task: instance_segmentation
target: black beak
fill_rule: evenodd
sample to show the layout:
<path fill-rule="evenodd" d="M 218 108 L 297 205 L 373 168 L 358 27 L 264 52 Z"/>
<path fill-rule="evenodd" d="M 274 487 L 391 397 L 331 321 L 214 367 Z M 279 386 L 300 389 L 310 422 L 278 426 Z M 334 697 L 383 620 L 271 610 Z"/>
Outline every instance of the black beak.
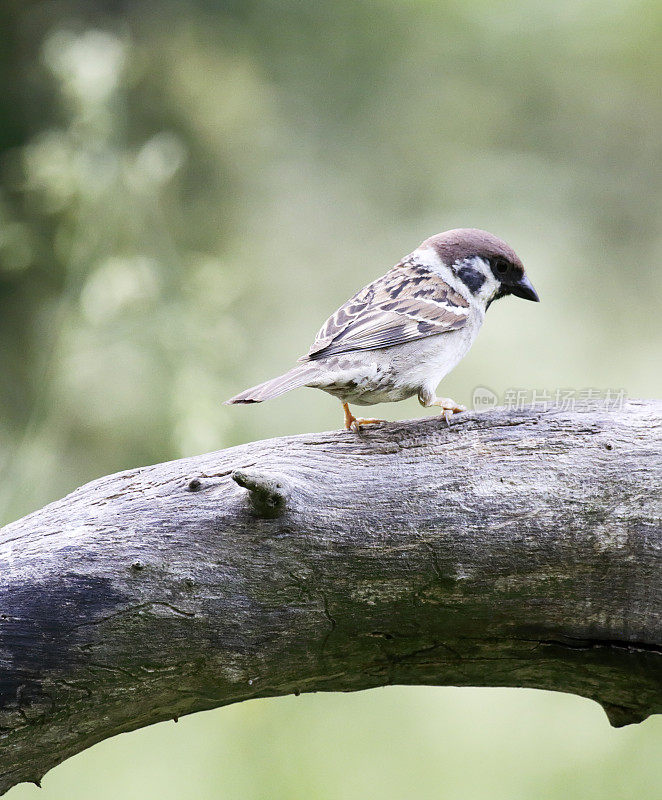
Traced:
<path fill-rule="evenodd" d="M 508 288 L 510 293 L 518 297 L 539 303 L 539 297 L 536 291 L 526 275 L 524 275 L 517 283 L 511 284 Z"/>

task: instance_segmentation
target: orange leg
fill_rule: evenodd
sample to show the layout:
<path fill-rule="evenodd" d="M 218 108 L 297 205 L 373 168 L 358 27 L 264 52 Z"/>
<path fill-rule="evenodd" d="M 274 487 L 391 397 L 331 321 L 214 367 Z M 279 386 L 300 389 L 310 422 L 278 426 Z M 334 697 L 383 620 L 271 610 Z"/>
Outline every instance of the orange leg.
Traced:
<path fill-rule="evenodd" d="M 347 403 L 343 403 L 344 417 L 344 425 L 346 430 L 353 430 L 358 433 L 360 430 L 361 425 L 368 424 L 376 424 L 385 422 L 385 420 L 370 418 L 355 418 L 351 412 Z"/>

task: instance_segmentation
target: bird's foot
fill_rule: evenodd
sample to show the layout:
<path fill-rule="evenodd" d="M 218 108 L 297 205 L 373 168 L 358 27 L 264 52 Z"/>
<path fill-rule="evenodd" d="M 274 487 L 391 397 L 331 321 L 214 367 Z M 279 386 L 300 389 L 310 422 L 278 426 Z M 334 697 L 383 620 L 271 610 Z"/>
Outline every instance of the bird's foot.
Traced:
<path fill-rule="evenodd" d="M 359 434 L 362 425 L 384 423 L 386 420 L 371 418 L 356 418 L 351 412 L 347 403 L 343 403 L 344 417 L 344 425 L 346 430 L 352 430 Z"/>
<path fill-rule="evenodd" d="M 386 420 L 374 418 L 354 418 L 350 426 L 351 429 L 357 433 L 360 433 L 361 426 L 366 425 L 373 424 L 377 424 L 386 422 Z"/>
<path fill-rule="evenodd" d="M 450 421 L 453 414 L 463 412 L 467 410 L 465 406 L 458 404 L 450 398 L 436 398 L 427 405 L 432 406 L 436 406 L 442 408 L 442 414 L 448 426 L 450 426 Z"/>

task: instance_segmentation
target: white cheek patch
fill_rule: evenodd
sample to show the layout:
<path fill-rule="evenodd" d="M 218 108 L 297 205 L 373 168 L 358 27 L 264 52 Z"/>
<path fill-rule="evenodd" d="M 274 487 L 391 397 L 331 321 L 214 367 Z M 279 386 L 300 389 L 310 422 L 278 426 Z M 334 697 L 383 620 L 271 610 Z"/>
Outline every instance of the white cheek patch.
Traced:
<path fill-rule="evenodd" d="M 500 284 L 494 276 L 490 274 L 481 288 L 477 296 L 486 303 L 490 300 L 494 298 L 499 289 Z"/>

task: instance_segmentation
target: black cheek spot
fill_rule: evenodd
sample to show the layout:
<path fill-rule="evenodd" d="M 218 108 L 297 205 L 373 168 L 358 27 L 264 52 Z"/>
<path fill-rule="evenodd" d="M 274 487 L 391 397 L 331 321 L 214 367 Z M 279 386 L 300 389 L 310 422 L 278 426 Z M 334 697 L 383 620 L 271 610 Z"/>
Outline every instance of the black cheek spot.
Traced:
<path fill-rule="evenodd" d="M 472 294 L 476 294 L 483 285 L 486 279 L 482 273 L 472 267 L 464 266 L 457 271 L 458 276 L 472 293 Z"/>

